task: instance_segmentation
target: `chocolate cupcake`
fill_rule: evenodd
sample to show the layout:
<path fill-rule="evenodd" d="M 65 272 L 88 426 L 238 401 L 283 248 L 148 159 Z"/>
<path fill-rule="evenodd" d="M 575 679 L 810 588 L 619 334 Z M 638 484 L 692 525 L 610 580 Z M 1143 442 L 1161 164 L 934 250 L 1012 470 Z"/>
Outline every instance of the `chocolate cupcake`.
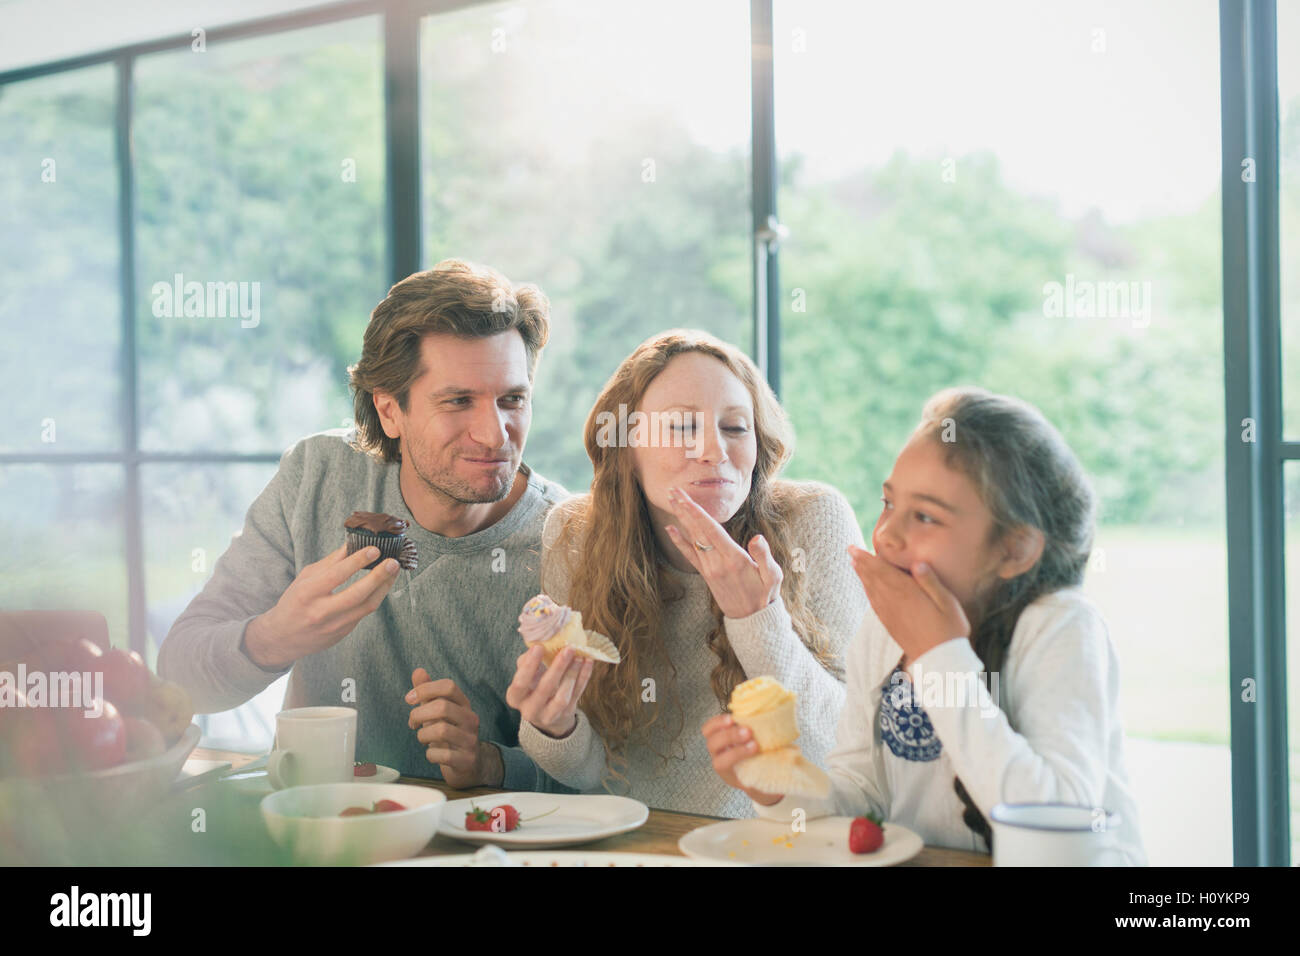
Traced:
<path fill-rule="evenodd" d="M 404 533 L 408 523 L 403 520 L 386 514 L 357 511 L 345 521 L 347 555 L 351 555 L 369 546 L 379 547 L 380 557 L 366 567 L 370 570 L 389 557 L 397 560 L 400 567 L 412 571 L 418 568 L 418 557 L 415 543 L 407 538 Z"/>

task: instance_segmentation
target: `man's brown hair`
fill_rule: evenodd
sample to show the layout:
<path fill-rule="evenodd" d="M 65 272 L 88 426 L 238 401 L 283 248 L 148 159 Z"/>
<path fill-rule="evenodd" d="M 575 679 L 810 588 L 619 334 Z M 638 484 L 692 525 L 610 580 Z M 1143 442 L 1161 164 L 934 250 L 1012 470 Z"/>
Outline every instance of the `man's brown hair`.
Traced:
<path fill-rule="evenodd" d="M 533 380 L 538 358 L 549 337 L 549 300 L 535 284 L 514 284 L 496 270 L 458 259 L 446 259 L 429 270 L 412 274 L 394 285 L 372 313 L 364 336 L 361 360 L 348 370 L 353 394 L 358 448 L 388 463 L 400 460 L 400 440 L 386 436 L 372 397 L 377 389 L 394 395 L 402 411 L 407 412 L 410 386 L 422 374 L 420 349 L 423 336 L 436 332 L 467 338 L 487 337 L 516 328 L 526 348 L 529 382 Z"/>

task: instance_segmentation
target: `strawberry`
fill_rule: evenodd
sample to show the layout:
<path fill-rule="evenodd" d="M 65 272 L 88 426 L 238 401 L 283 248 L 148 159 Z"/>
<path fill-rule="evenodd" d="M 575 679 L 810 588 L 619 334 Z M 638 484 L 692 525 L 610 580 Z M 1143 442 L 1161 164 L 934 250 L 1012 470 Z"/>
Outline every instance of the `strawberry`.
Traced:
<path fill-rule="evenodd" d="M 509 832 L 519 827 L 520 815 L 516 808 L 510 805 L 502 805 L 490 811 L 493 832 Z"/>
<path fill-rule="evenodd" d="M 363 815 L 369 815 L 373 812 L 367 808 L 356 806 L 352 806 L 347 808 L 340 813 L 340 816 L 345 817 Z"/>
<path fill-rule="evenodd" d="M 473 805 L 472 809 L 466 813 L 465 824 L 465 829 L 471 831 L 491 831 L 491 821 L 487 812 Z"/>
<path fill-rule="evenodd" d="M 374 776 L 377 772 L 377 765 L 373 763 L 366 763 L 356 762 L 354 765 L 354 776 L 363 777 Z"/>
<path fill-rule="evenodd" d="M 378 813 L 400 811 L 407 809 L 405 806 L 395 801 L 387 799 L 382 799 L 375 802 L 373 806 L 373 812 Z"/>
<path fill-rule="evenodd" d="M 851 823 L 849 835 L 849 849 L 856 854 L 860 854 L 874 852 L 882 846 L 884 839 L 881 827 L 882 820 L 877 815 L 869 815 L 856 818 Z"/>
<path fill-rule="evenodd" d="M 471 831 L 484 831 L 496 833 L 510 832 L 518 828 L 521 820 L 518 810 L 510 805 L 502 805 L 486 811 L 472 805 L 472 810 L 466 813 L 465 828 Z"/>

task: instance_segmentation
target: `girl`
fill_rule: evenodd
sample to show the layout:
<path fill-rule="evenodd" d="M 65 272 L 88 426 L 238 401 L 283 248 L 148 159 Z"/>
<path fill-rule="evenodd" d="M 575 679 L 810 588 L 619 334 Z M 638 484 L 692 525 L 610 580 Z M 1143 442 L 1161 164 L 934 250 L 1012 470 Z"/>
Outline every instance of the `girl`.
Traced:
<path fill-rule="evenodd" d="M 761 817 L 789 822 L 796 806 L 813 816 L 831 813 L 859 816 L 872 811 L 918 832 L 927 844 L 966 849 L 992 849 L 988 814 L 997 803 L 1073 803 L 1119 813 L 1118 848 L 1127 863 L 1145 865 L 1136 808 L 1126 775 L 1118 699 L 1118 661 L 1103 618 L 1080 589 L 1093 538 L 1094 496 L 1077 461 L 1056 430 L 1031 405 L 971 387 L 933 395 L 883 487 L 883 508 L 872 535 L 875 554 L 848 547 L 871 608 L 847 657 L 847 698 L 829 763 L 834 789 L 825 801 L 746 790 Z M 748 731 L 723 714 L 702 726 L 715 770 L 729 785 L 739 787 L 733 767 L 756 751 Z"/>

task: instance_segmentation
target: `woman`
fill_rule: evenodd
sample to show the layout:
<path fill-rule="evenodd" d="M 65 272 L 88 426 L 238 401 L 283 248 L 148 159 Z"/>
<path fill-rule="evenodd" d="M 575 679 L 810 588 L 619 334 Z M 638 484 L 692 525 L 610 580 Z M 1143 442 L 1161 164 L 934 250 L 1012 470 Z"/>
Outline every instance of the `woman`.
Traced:
<path fill-rule="evenodd" d="M 753 363 L 743 352 L 704 333 L 674 329 L 649 339 L 621 364 L 596 401 L 584 427 L 585 444 L 595 470 L 591 491 L 554 507 L 543 530 L 542 587 L 553 599 L 583 613 L 583 626 L 611 637 L 623 659 L 616 667 L 575 658 L 568 648 L 546 669 L 538 645 L 521 654 L 506 701 L 521 712 L 520 744 L 552 778 L 580 790 L 618 789 L 654 807 L 731 817 L 753 816 L 751 801 L 718 778 L 698 727 L 724 709 L 734 686 L 751 677 L 770 674 L 798 696 L 799 744 L 810 761 L 825 762 L 844 697 L 842 656 L 867 607 L 846 551 L 864 541 L 845 498 L 826 484 L 777 480 L 792 451 L 793 437 L 786 417 Z"/>

